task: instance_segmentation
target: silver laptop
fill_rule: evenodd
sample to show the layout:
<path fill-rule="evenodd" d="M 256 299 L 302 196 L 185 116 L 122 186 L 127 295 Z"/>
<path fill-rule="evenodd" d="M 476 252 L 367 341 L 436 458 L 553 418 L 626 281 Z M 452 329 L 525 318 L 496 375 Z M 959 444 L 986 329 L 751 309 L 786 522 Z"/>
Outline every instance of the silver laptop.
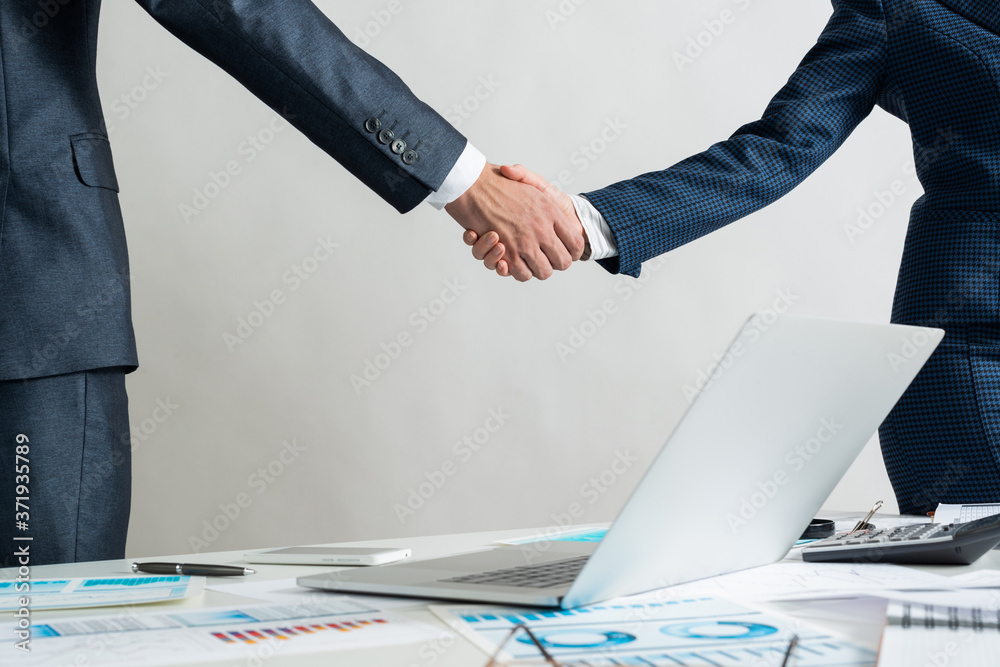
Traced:
<path fill-rule="evenodd" d="M 335 591 L 436 598 L 569 609 L 604 600 L 775 562 L 786 554 L 944 336 L 942 330 L 797 317 L 766 312 L 752 316 L 734 340 L 707 385 L 699 393 L 600 543 L 555 541 L 500 547 L 450 557 L 372 568 L 341 570 L 297 579 L 298 585 Z"/>

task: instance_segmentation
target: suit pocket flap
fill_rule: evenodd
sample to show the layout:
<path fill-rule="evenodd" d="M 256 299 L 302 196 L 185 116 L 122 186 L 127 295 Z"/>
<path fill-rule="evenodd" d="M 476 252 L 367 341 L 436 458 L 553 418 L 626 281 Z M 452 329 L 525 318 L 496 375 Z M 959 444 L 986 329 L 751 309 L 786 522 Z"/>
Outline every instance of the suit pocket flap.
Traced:
<path fill-rule="evenodd" d="M 81 182 L 92 187 L 99 187 L 119 191 L 119 187 L 115 173 L 110 143 L 106 136 L 94 133 L 77 134 L 70 137 L 72 147 L 75 170 Z"/>

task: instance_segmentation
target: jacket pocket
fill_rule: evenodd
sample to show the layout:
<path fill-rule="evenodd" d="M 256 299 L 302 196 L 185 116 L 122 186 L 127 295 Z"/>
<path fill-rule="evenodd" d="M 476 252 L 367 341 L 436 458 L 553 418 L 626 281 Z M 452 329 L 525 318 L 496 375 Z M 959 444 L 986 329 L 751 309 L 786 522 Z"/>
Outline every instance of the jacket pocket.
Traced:
<path fill-rule="evenodd" d="M 104 135 L 96 133 L 83 133 L 70 136 L 75 171 L 80 181 L 87 186 L 104 188 L 119 192 L 119 186 L 115 173 L 109 139 Z"/>

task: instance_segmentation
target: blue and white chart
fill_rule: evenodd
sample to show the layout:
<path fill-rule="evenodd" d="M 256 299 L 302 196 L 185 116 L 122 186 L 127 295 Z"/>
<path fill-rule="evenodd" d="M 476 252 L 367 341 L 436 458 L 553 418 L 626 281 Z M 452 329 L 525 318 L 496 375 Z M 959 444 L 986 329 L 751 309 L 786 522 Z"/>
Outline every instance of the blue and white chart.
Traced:
<path fill-rule="evenodd" d="M 526 624 L 555 658 L 592 666 L 617 665 L 777 666 L 781 664 L 792 636 L 798 635 L 799 641 L 791 664 L 797 667 L 873 667 L 877 659 L 874 652 L 813 629 L 717 597 L 672 601 L 612 602 L 571 610 L 527 610 L 523 608 L 445 605 L 432 606 L 432 611 L 448 624 L 491 655 L 515 625 Z M 539 651 L 522 631 L 508 643 L 503 661 L 540 659 Z"/>
<path fill-rule="evenodd" d="M 452 636 L 439 628 L 386 612 L 340 596 L 330 596 L 328 600 L 304 604 L 257 604 L 235 607 L 186 608 L 158 611 L 127 607 L 107 615 L 66 615 L 31 621 L 26 638 L 15 633 L 21 626 L 14 620 L 0 624 L 0 633 L 9 639 L 0 644 L 0 665 L 35 667 L 98 665 L 105 667 L 171 667 L 226 659 L 226 665 L 257 666 L 282 664 L 283 660 L 270 660 L 276 656 L 337 651 L 439 640 Z M 336 664 L 335 658 L 327 658 L 328 664 Z"/>
<path fill-rule="evenodd" d="M 202 592 L 206 577 L 170 576 L 142 576 L 124 575 L 120 577 L 81 578 L 50 580 L 33 580 L 23 583 L 14 580 L 0 582 L 0 611 L 13 611 L 22 607 L 18 600 L 28 597 L 31 610 L 80 608 L 108 606 L 177 600 L 198 595 Z"/>

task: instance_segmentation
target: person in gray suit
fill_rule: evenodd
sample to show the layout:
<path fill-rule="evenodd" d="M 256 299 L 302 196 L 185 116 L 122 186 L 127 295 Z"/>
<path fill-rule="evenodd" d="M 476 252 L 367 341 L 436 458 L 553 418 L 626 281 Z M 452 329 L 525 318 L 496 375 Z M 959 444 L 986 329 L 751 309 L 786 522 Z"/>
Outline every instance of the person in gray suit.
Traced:
<path fill-rule="evenodd" d="M 0 341 L 0 566 L 15 566 L 123 557 L 130 502 L 130 439 L 124 378 L 138 363 L 131 319 L 128 260 L 115 171 L 95 76 L 100 0 L 3 0 L 0 8 Z M 309 0 L 137 0 L 165 28 L 229 73 L 397 210 L 405 213 L 425 201 L 448 211 L 464 228 L 503 236 L 512 274 L 522 280 L 548 277 L 554 269 L 564 270 L 585 251 L 582 229 L 533 188 L 506 179 L 445 120 L 417 98 L 389 69 L 357 47 Z"/>

